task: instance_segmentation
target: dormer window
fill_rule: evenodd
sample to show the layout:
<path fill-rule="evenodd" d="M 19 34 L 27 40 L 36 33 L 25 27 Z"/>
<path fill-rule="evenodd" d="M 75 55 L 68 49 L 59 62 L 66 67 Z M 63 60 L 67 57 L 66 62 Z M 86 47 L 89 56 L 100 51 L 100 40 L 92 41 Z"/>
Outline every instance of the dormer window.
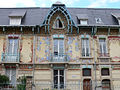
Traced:
<path fill-rule="evenodd" d="M 53 28 L 58 28 L 56 29 L 64 28 L 63 22 L 62 21 L 60 17 L 57 17 L 54 23 Z"/>
<path fill-rule="evenodd" d="M 112 17 L 113 16 L 117 19 L 119 26 L 120 24 L 120 13 L 112 13 Z"/>
<path fill-rule="evenodd" d="M 21 25 L 22 18 L 23 18 L 26 12 L 27 11 L 13 11 L 9 16 L 10 20 L 9 24 L 10 22 L 10 25 Z"/>
<path fill-rule="evenodd" d="M 96 23 L 98 24 L 102 24 L 102 22 L 101 18 L 95 18 Z"/>
<path fill-rule="evenodd" d="M 81 20 L 83 19 L 79 20 L 79 24 L 83 25 L 87 25 L 88 24 L 88 20 L 87 19 L 85 20 Z"/>
<path fill-rule="evenodd" d="M 85 25 L 89 24 L 88 23 L 88 18 L 87 14 L 77 14 L 78 22 L 78 24 Z"/>
<path fill-rule="evenodd" d="M 21 23 L 21 17 L 10 17 L 10 25 L 20 25 Z"/>

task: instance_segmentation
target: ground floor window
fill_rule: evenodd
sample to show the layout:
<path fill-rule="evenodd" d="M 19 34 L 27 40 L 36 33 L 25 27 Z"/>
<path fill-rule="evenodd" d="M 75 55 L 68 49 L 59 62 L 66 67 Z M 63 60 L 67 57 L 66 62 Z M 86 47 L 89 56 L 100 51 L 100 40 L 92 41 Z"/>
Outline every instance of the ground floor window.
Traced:
<path fill-rule="evenodd" d="M 111 88 L 110 84 L 110 80 L 109 79 L 106 79 L 102 80 L 102 90 L 111 90 L 111 89 L 110 86 Z"/>
<path fill-rule="evenodd" d="M 6 67 L 6 73 L 5 71 L 6 74 L 9 78 L 11 84 L 14 85 L 16 84 L 16 68 L 14 68 Z"/>
<path fill-rule="evenodd" d="M 65 88 L 64 87 L 64 70 L 61 70 L 57 69 L 59 70 L 54 70 L 54 88 L 59 89 Z"/>

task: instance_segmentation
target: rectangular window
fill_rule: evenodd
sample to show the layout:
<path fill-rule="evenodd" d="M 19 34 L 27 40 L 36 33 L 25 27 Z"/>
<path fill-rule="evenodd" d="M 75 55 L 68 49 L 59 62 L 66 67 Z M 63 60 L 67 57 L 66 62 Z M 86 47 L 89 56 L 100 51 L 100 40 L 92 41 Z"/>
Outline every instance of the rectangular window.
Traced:
<path fill-rule="evenodd" d="M 63 56 L 64 54 L 64 39 L 54 39 L 54 56 Z"/>
<path fill-rule="evenodd" d="M 90 51 L 89 42 L 89 38 L 82 38 L 82 56 L 85 57 L 90 56 Z"/>
<path fill-rule="evenodd" d="M 100 56 L 107 56 L 107 52 L 106 39 L 104 38 L 100 38 L 99 40 L 100 52 Z"/>
<path fill-rule="evenodd" d="M 16 84 L 16 68 L 6 68 L 6 73 L 5 71 L 6 74 L 9 78 L 11 84 L 14 85 Z"/>
<path fill-rule="evenodd" d="M 87 25 L 88 24 L 87 20 L 82 20 L 81 18 L 80 23 L 82 25 Z"/>
<path fill-rule="evenodd" d="M 83 71 L 83 76 L 91 76 L 91 69 L 89 68 L 84 68 Z"/>
<path fill-rule="evenodd" d="M 64 88 L 64 70 L 61 70 L 57 69 L 59 70 L 54 70 L 54 88 L 59 89 L 59 88 L 62 89 Z"/>
<path fill-rule="evenodd" d="M 8 43 L 9 41 L 8 46 L 8 54 L 13 54 L 11 55 L 15 54 L 18 54 L 18 39 L 10 38 L 8 38 Z"/>
<path fill-rule="evenodd" d="M 109 68 L 102 68 L 101 71 L 101 75 L 104 76 L 108 76 L 109 74 Z"/>
<path fill-rule="evenodd" d="M 21 17 L 10 17 L 10 25 L 20 25 L 21 23 Z"/>

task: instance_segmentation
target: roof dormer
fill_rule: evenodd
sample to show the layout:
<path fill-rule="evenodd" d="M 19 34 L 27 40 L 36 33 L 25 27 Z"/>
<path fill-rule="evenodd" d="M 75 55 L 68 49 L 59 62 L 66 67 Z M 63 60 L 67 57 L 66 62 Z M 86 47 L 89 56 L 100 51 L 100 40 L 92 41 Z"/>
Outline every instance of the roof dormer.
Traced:
<path fill-rule="evenodd" d="M 78 22 L 78 24 L 85 25 L 89 24 L 88 23 L 88 15 L 86 14 L 77 14 Z"/>
<path fill-rule="evenodd" d="M 117 20 L 119 25 L 120 25 L 120 13 L 111 13 L 113 17 L 114 16 Z"/>
<path fill-rule="evenodd" d="M 12 12 L 11 12 L 9 16 L 10 20 L 9 24 L 12 25 L 21 25 L 22 18 L 23 18 L 26 12 L 27 11 L 14 11 Z"/>

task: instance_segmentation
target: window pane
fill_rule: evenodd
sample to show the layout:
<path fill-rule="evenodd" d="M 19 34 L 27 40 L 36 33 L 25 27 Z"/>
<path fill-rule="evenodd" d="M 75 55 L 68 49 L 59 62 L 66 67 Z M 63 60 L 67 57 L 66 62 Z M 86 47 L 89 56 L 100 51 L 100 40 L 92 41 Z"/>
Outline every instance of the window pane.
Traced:
<path fill-rule="evenodd" d="M 91 76 L 91 69 L 87 68 L 84 68 L 83 71 L 83 76 Z"/>
<path fill-rule="evenodd" d="M 105 38 L 100 38 L 99 40 L 100 48 L 100 52 L 103 56 L 104 55 L 107 53 L 106 42 Z"/>
<path fill-rule="evenodd" d="M 11 54 L 17 54 L 18 52 L 18 39 L 9 39 L 8 49 L 8 53 Z"/>
<path fill-rule="evenodd" d="M 89 56 L 90 55 L 89 46 L 89 39 L 87 38 L 82 38 L 82 56 Z"/>
<path fill-rule="evenodd" d="M 109 68 L 102 68 L 101 73 L 103 76 L 108 76 L 109 74 Z"/>
<path fill-rule="evenodd" d="M 59 56 L 57 55 L 62 56 L 63 56 L 64 52 L 64 39 L 54 39 L 54 55 Z"/>
<path fill-rule="evenodd" d="M 87 20 L 80 20 L 80 24 L 83 25 L 87 25 Z"/>
<path fill-rule="evenodd" d="M 54 55 L 58 55 L 58 40 L 54 40 Z"/>

